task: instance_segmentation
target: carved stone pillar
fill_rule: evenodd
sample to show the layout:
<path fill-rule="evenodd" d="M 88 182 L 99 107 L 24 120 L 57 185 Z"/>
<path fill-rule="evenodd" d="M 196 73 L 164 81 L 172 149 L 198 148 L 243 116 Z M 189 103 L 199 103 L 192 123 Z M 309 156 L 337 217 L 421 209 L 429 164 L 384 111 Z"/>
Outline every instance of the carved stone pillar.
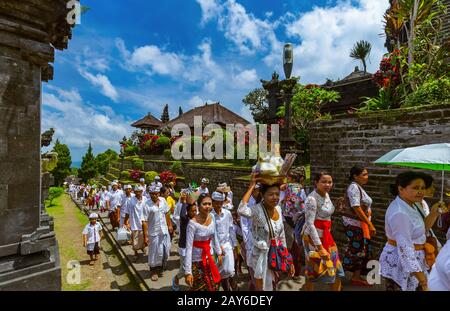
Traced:
<path fill-rule="evenodd" d="M 41 154 L 40 150 L 41 118 L 41 81 L 52 79 L 53 70 L 50 64 L 54 59 L 54 48 L 61 49 L 66 48 L 71 35 L 71 27 L 65 19 L 69 11 L 66 7 L 67 1 L 59 0 L 20 0 L 0 0 L 0 185 L 0 290 L 59 290 L 61 286 L 61 275 L 57 244 L 53 230 L 49 225 L 48 219 L 44 219 L 45 225 L 41 225 L 41 177 L 40 164 Z"/>

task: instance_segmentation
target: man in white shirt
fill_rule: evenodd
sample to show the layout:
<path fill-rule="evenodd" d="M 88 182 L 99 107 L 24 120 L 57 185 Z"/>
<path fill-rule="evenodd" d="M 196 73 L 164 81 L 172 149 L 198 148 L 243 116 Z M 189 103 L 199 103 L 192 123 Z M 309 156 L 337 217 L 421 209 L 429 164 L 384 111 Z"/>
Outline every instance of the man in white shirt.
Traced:
<path fill-rule="evenodd" d="M 143 223 L 144 234 L 147 234 L 146 239 L 146 243 L 148 243 L 148 262 L 151 272 L 151 281 L 158 281 L 158 276 L 162 276 L 162 272 L 165 268 L 165 266 L 170 254 L 171 243 L 170 234 L 173 230 L 172 225 L 170 220 L 169 207 L 165 199 L 160 196 L 160 187 L 151 186 L 149 191 L 151 198 L 144 207 L 143 212 L 143 217 L 147 221 Z"/>
<path fill-rule="evenodd" d="M 122 196 L 121 206 L 120 219 L 120 227 L 123 227 L 124 225 L 128 227 L 128 225 L 125 221 L 125 219 L 129 206 L 131 203 L 131 199 L 136 195 L 132 193 L 132 186 L 130 185 L 125 185 L 124 188 L 125 192 Z"/>
<path fill-rule="evenodd" d="M 223 255 L 223 261 L 222 266 L 219 267 L 219 271 L 222 279 L 221 283 L 224 290 L 226 291 L 233 290 L 237 290 L 237 285 L 234 279 L 235 273 L 234 249 L 237 245 L 236 236 L 234 229 L 232 216 L 230 210 L 223 209 L 223 205 L 225 200 L 225 194 L 218 192 L 214 192 L 212 195 L 212 201 L 213 209 L 211 213 L 214 217 L 217 235 Z"/>
<path fill-rule="evenodd" d="M 100 192 L 100 211 L 103 212 L 107 210 L 107 202 L 109 199 L 109 193 L 107 190 L 106 186 L 102 186 L 102 188 Z"/>
<path fill-rule="evenodd" d="M 118 185 L 116 182 L 112 182 L 111 185 L 112 188 L 109 194 L 108 200 L 107 203 L 107 207 L 109 211 L 109 216 L 111 224 L 113 229 L 118 228 L 120 224 L 120 208 L 122 200 L 122 191 L 118 189 Z"/>
<path fill-rule="evenodd" d="M 143 189 L 147 189 L 147 187 L 145 183 L 145 179 L 144 178 L 140 178 L 139 182 L 139 186 L 143 188 Z"/>
<path fill-rule="evenodd" d="M 198 191 L 200 195 L 203 194 L 208 194 L 209 192 L 209 188 L 208 190 L 207 186 L 209 183 L 208 179 L 204 178 L 202 178 L 201 181 L 201 185 L 198 189 L 197 187 L 197 193 Z"/>
<path fill-rule="evenodd" d="M 234 207 L 233 202 L 233 192 L 232 192 L 230 187 L 228 186 L 226 182 L 219 184 L 216 190 L 217 191 L 224 194 L 225 195 L 225 199 L 223 207 L 224 208 L 230 211 L 233 210 Z"/>
<path fill-rule="evenodd" d="M 147 203 L 147 198 L 142 195 L 144 188 L 140 186 L 137 186 L 134 192 L 135 196 L 131 198 L 130 202 L 128 206 L 125 211 L 125 223 L 129 223 L 132 234 L 131 237 L 132 245 L 135 255 L 134 261 L 138 259 L 138 250 L 142 250 L 145 255 L 145 244 L 144 233 L 142 224 L 147 221 L 144 217 L 143 210 Z"/>
<path fill-rule="evenodd" d="M 154 180 L 151 184 L 151 186 L 154 186 L 158 188 L 162 188 L 163 186 L 161 182 L 160 181 L 160 176 L 155 176 Z"/>

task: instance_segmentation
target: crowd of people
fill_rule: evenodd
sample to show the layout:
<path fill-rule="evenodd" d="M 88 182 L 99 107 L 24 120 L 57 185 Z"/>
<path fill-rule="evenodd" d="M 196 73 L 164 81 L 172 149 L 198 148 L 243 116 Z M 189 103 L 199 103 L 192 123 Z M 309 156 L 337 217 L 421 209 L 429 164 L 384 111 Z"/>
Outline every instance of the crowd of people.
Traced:
<path fill-rule="evenodd" d="M 424 173 L 410 171 L 399 174 L 391 188 L 393 199 L 385 213 L 385 232 L 378 233 L 372 221 L 372 199 L 364 188 L 370 179 L 367 168 L 355 166 L 349 170 L 349 184 L 344 197 L 333 203 L 329 194 L 333 187 L 333 177 L 327 172 L 321 172 L 311 178 L 312 190 L 305 187 L 305 170 L 300 166 L 289 171 L 287 184 L 268 184 L 260 182 L 256 174 L 252 174 L 248 188 L 237 207 L 233 206 L 233 193 L 227 183 L 221 183 L 211 190 L 208 178 L 202 178 L 199 188 L 189 186 L 176 197 L 173 183 L 163 185 L 158 175 L 149 186 L 143 178 L 134 188 L 114 180 L 108 189 L 104 186 L 97 191 L 96 187 L 86 185 L 69 185 L 69 191 L 75 199 L 79 199 L 91 210 L 107 211 L 113 229 L 128 230 L 136 261 L 142 253 L 147 255 L 152 281 L 156 281 L 164 273 L 173 243 L 177 243 L 180 263 L 178 273 L 172 278 L 172 290 L 179 291 L 182 278 L 193 291 L 239 290 L 237 276 L 242 273 L 242 265 L 246 266 L 248 273 L 248 290 L 274 291 L 282 274 L 295 279 L 305 276 L 305 290 L 313 291 L 318 283 L 327 284 L 333 292 L 342 290 L 342 281 L 347 271 L 352 273 L 351 284 L 355 286 L 373 286 L 367 279 L 369 261 L 376 259 L 380 261 L 380 272 L 388 291 L 450 290 L 450 243 L 441 244 L 431 228 L 442 214 L 449 215 L 445 202 L 427 203 L 434 195 L 433 177 Z M 96 220 L 99 216 L 93 212 L 90 216 L 90 222 L 83 231 L 83 241 L 93 265 L 99 252 L 98 243 L 101 237 L 101 226 Z M 335 220 L 341 221 L 348 241 L 341 257 L 332 233 Z M 375 258 L 371 242 L 374 236 L 385 234 L 388 239 L 379 258 Z M 339 212 L 341 217 L 331 217 Z M 450 238 L 450 229 L 446 237 Z"/>

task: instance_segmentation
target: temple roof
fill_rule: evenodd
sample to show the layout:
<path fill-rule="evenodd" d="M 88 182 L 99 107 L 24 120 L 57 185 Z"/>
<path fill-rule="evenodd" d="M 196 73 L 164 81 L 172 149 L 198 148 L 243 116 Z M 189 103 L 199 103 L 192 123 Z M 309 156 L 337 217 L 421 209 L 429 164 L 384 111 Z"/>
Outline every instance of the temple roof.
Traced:
<path fill-rule="evenodd" d="M 176 118 L 161 126 L 161 128 L 166 127 L 172 127 L 176 124 L 187 124 L 190 128 L 194 128 L 194 116 L 201 116 L 202 118 L 203 124 L 210 124 L 214 123 L 223 126 L 227 124 L 239 124 L 246 125 L 250 124 L 250 122 L 223 106 L 219 103 L 209 104 L 206 103 L 205 105 L 198 107 L 184 113 L 180 116 Z"/>
<path fill-rule="evenodd" d="M 156 118 L 150 113 L 149 112 L 146 116 L 130 125 L 137 128 L 148 128 L 155 129 L 163 125 L 163 124 L 160 120 Z"/>

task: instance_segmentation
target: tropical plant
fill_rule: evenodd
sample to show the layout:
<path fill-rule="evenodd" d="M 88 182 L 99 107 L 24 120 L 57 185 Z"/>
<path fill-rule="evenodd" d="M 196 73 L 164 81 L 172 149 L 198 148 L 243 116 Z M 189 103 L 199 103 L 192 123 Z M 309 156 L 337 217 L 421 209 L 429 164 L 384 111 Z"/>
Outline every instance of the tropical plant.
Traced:
<path fill-rule="evenodd" d="M 364 69 L 364 73 L 366 73 L 367 67 L 366 61 L 369 57 L 371 52 L 372 44 L 367 41 L 363 40 L 359 40 L 361 41 L 356 42 L 350 52 L 350 57 L 356 60 L 360 60 L 362 63 Z"/>
<path fill-rule="evenodd" d="M 155 171 L 149 171 L 145 173 L 144 177 L 147 184 L 149 184 L 153 182 L 156 176 L 158 176 L 158 173 Z"/>
<path fill-rule="evenodd" d="M 130 172 L 125 170 L 126 171 L 122 171 L 120 176 L 122 180 L 129 180 L 131 176 Z"/>
<path fill-rule="evenodd" d="M 434 81 L 434 79 L 424 83 L 418 87 L 418 89 L 408 95 L 405 99 L 403 106 L 408 107 L 423 105 L 436 104 L 450 103 L 450 78 L 442 78 Z"/>
<path fill-rule="evenodd" d="M 163 148 L 163 149 L 170 146 L 171 143 L 170 138 L 163 136 L 159 137 L 156 141 L 156 145 L 159 147 Z"/>
<path fill-rule="evenodd" d="M 133 169 L 139 170 L 143 170 L 144 168 L 144 161 L 142 159 L 138 158 L 132 161 L 132 165 Z"/>
<path fill-rule="evenodd" d="M 172 153 L 171 149 L 165 149 L 163 153 L 163 154 L 165 158 L 170 159 L 172 158 Z"/>
<path fill-rule="evenodd" d="M 172 164 L 170 171 L 174 172 L 175 173 L 181 173 L 182 171 L 182 162 L 180 161 L 174 161 Z"/>
<path fill-rule="evenodd" d="M 311 123 L 316 121 L 330 118 L 330 114 L 322 114 L 321 110 L 325 104 L 337 102 L 341 95 L 335 91 L 329 91 L 315 85 L 304 85 L 297 83 L 294 89 L 291 104 L 292 113 L 291 118 L 292 125 L 296 130 L 294 137 L 304 153 L 300 157 L 300 161 L 303 163 L 309 163 L 309 127 Z M 285 116 L 285 107 L 284 105 L 279 108 L 278 113 L 279 118 Z"/>
<path fill-rule="evenodd" d="M 133 156 L 138 154 L 139 152 L 139 147 L 135 146 L 127 146 L 124 151 L 125 153 L 125 155 L 129 156 Z"/>

